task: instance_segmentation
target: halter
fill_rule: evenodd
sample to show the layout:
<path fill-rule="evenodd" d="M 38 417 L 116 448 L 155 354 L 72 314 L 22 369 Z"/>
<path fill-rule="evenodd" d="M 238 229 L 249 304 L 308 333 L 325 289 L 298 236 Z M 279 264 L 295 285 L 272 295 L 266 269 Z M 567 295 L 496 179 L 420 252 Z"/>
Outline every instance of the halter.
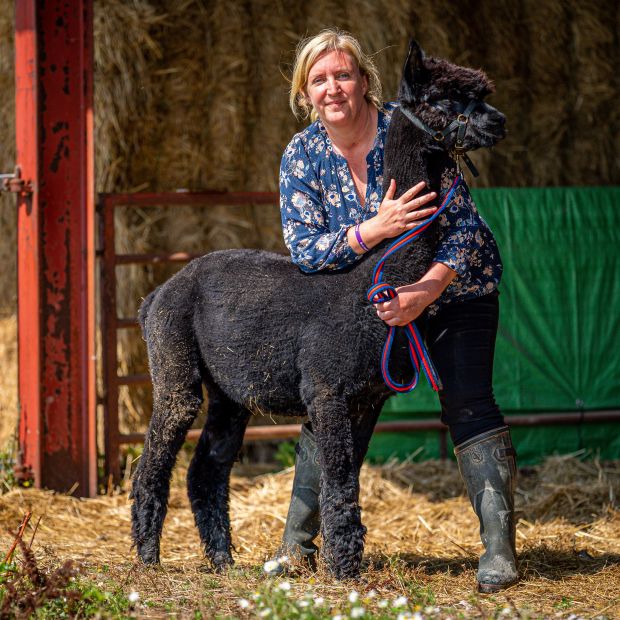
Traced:
<path fill-rule="evenodd" d="M 417 116 L 413 114 L 407 109 L 401 106 L 400 110 L 413 124 L 431 136 L 436 142 L 441 143 L 456 129 L 456 141 L 450 153 L 457 163 L 457 170 L 460 174 L 460 159 L 463 160 L 475 178 L 480 174 L 466 153 L 464 146 L 464 138 L 469 118 L 479 101 L 472 98 L 462 113 L 458 114 L 456 118 L 442 130 L 433 130 Z M 443 110 L 440 106 L 434 106 L 437 107 Z"/>

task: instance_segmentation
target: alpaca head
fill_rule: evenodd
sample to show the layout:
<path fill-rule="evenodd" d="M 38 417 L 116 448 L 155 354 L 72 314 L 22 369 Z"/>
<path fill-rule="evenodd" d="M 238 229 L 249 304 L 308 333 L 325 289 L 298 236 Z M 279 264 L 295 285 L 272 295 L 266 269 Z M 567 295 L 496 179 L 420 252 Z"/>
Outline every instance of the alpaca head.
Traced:
<path fill-rule="evenodd" d="M 494 85 L 482 71 L 455 65 L 445 60 L 426 56 L 416 41 L 411 40 L 399 91 L 400 107 L 414 115 L 434 131 L 441 131 L 466 110 L 471 101 L 475 103 L 468 120 L 463 141 L 463 150 L 467 151 L 479 148 L 492 146 L 505 137 L 505 116 L 495 108 L 484 102 L 484 98 L 494 91 Z M 432 148 L 453 149 L 455 145 L 457 132 L 456 128 L 440 142 L 436 141 L 429 134 L 427 142 Z"/>

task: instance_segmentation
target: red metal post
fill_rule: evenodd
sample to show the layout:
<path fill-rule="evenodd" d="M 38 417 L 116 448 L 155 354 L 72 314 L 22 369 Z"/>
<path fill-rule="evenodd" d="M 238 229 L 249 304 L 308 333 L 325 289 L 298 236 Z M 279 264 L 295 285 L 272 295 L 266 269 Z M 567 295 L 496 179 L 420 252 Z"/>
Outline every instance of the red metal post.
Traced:
<path fill-rule="evenodd" d="M 96 493 L 95 395 L 94 236 L 94 167 L 93 163 L 92 0 L 48 1 L 20 0 L 16 2 L 16 107 L 17 161 L 24 179 L 33 181 L 34 194 L 20 197 L 18 213 L 18 289 L 20 433 L 20 457 L 23 465 L 31 467 L 36 485 L 88 496 Z"/>

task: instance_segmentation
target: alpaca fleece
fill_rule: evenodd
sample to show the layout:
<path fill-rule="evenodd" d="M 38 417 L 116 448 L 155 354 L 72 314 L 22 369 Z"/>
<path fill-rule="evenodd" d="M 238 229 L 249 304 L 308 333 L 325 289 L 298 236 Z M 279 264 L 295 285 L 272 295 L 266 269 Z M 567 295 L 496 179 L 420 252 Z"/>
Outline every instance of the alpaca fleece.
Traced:
<path fill-rule="evenodd" d="M 229 475 L 240 448 L 249 417 L 254 413 L 310 417 L 318 446 L 322 472 L 320 499 L 323 543 L 322 558 L 337 578 L 355 577 L 360 571 L 365 535 L 358 502 L 360 468 L 381 407 L 390 394 L 380 375 L 380 357 L 387 329 L 365 297 L 375 265 L 385 244 L 368 253 L 356 266 L 336 272 L 303 275 L 288 257 L 255 250 L 218 251 L 191 262 L 144 300 L 139 316 L 147 346 L 154 391 L 153 414 L 133 483 L 132 534 L 140 558 L 146 563 L 159 563 L 160 538 L 167 507 L 171 471 L 186 434 L 201 407 L 203 384 L 208 394 L 208 416 L 188 473 L 188 493 L 205 554 L 217 571 L 232 564 L 229 510 Z M 404 71 L 399 100 L 432 127 L 441 129 L 456 116 L 455 109 L 471 99 L 480 99 L 492 88 L 484 74 L 427 57 L 412 41 Z M 411 124 L 399 110 L 395 110 L 386 142 L 384 179 L 395 178 L 400 193 L 423 179 L 438 193 L 441 174 L 455 165 L 449 154 L 453 137 L 441 145 Z M 393 287 L 417 281 L 428 269 L 437 243 L 437 225 L 386 264 L 385 278 Z M 486 146 L 503 137 L 503 115 L 481 101 L 466 130 L 467 149 Z M 405 338 L 395 341 L 390 369 L 397 380 L 411 373 Z M 441 112 L 431 106 L 434 100 L 443 102 Z"/>

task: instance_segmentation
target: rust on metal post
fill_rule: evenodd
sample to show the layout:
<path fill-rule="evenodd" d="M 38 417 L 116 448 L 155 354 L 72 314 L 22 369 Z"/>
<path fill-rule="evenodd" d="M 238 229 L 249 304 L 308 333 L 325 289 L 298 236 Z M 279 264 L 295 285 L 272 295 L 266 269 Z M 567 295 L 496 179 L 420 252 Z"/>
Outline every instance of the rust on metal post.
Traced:
<path fill-rule="evenodd" d="M 18 255 L 20 442 L 21 465 L 32 468 L 36 485 L 64 491 L 74 488 L 78 495 L 93 495 L 96 491 L 94 335 L 94 184 L 92 114 L 92 0 L 77 0 L 73 2 L 24 0 L 16 3 L 16 107 L 17 161 L 25 179 L 34 179 L 32 196 L 20 196 L 18 213 L 19 230 Z"/>
<path fill-rule="evenodd" d="M 19 400 L 19 436 L 18 469 L 29 472 L 38 483 L 41 479 L 41 444 L 42 440 L 41 413 L 42 391 L 38 382 L 41 376 L 41 337 L 39 268 L 40 262 L 40 222 L 39 195 L 35 187 L 34 194 L 18 195 L 18 224 L 17 228 L 18 268 L 17 288 L 18 296 L 18 348 L 19 370 L 18 384 Z M 38 179 L 39 158 L 37 114 L 38 99 L 36 24 L 35 2 L 16 2 L 15 7 L 16 147 L 16 158 L 24 177 Z"/>

